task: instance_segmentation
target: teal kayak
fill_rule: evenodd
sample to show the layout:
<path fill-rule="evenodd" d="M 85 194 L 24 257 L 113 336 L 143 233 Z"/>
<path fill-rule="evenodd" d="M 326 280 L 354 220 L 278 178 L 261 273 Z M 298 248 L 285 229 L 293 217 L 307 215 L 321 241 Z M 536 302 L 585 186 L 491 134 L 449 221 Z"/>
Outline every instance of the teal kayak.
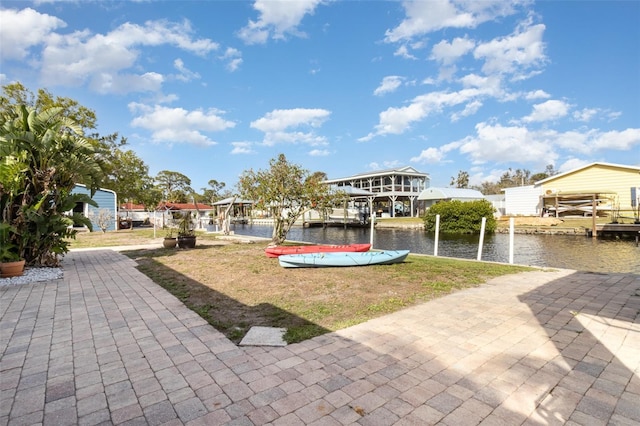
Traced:
<path fill-rule="evenodd" d="M 383 251 L 353 252 L 334 252 L 282 255 L 278 257 L 281 266 L 287 268 L 316 267 L 341 267 L 391 264 L 403 262 L 410 252 L 409 250 L 385 250 Z"/>

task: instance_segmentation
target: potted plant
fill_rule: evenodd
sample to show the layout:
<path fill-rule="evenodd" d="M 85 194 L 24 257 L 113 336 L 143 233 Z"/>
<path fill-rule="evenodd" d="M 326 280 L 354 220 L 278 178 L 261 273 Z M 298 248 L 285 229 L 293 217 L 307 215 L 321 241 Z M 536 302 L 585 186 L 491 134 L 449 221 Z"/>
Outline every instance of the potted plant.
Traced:
<path fill-rule="evenodd" d="M 175 236 L 174 235 L 174 229 L 170 227 L 167 227 L 165 236 L 163 242 L 163 247 L 166 248 L 175 248 L 177 244 L 177 240 Z"/>
<path fill-rule="evenodd" d="M 194 248 L 196 243 L 196 238 L 195 231 L 193 228 L 193 223 L 191 217 L 191 212 L 184 212 L 181 217 L 178 224 L 177 245 L 181 248 Z"/>
<path fill-rule="evenodd" d="M 0 278 L 6 278 L 13 277 L 22 275 L 24 270 L 25 260 L 20 258 L 18 248 L 19 247 L 12 243 L 13 228 L 7 222 L 0 222 Z"/>

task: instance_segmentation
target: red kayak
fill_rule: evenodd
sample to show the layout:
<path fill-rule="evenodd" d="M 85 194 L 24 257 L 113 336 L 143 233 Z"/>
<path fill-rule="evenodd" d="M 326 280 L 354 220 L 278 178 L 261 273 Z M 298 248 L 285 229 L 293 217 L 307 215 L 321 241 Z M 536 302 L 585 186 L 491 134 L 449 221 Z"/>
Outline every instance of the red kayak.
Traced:
<path fill-rule="evenodd" d="M 370 244 L 349 244 L 347 245 L 312 245 L 290 246 L 278 246 L 268 247 L 264 250 L 267 257 L 277 257 L 281 255 L 298 254 L 320 253 L 325 252 L 368 252 L 371 246 Z"/>

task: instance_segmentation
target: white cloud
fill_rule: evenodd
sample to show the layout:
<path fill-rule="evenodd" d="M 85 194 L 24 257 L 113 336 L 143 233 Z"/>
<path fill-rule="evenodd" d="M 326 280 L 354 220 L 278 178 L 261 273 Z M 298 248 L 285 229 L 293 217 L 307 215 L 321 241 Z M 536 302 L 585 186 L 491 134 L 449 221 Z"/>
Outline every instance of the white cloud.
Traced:
<path fill-rule="evenodd" d="M 523 79 L 528 75 L 524 72 L 532 68 L 539 67 L 545 63 L 546 57 L 544 53 L 545 45 L 542 40 L 545 29 L 544 24 L 533 25 L 529 22 L 525 22 L 518 27 L 514 33 L 506 37 L 498 38 L 486 43 L 479 44 L 474 51 L 474 57 L 485 61 L 482 69 L 485 74 L 514 74 L 516 79 Z"/>
<path fill-rule="evenodd" d="M 460 146 L 459 151 L 469 156 L 474 164 L 493 162 L 500 164 L 507 164 L 512 163 L 519 164 L 530 162 L 542 167 L 548 164 L 554 164 L 558 157 L 552 145 L 543 138 L 538 138 L 536 134 L 530 132 L 526 127 L 504 127 L 498 124 L 492 125 L 485 123 L 478 123 L 476 127 L 476 136 L 469 136 L 457 142 Z"/>
<path fill-rule="evenodd" d="M 0 58 L 5 59 L 25 59 L 29 54 L 29 48 L 42 44 L 46 41 L 51 32 L 57 29 L 66 27 L 66 23 L 58 18 L 46 14 L 42 14 L 30 8 L 20 10 L 8 9 L 0 9 L 0 21 L 2 24 L 0 27 L 0 40 L 2 40 L 2 47 L 0 50 Z"/>
<path fill-rule="evenodd" d="M 368 168 L 371 170 L 380 170 L 381 168 L 378 162 L 372 162 L 368 164 Z"/>
<path fill-rule="evenodd" d="M 451 114 L 451 122 L 455 122 L 459 120 L 464 117 L 470 116 L 476 114 L 478 110 L 482 107 L 483 103 L 478 100 L 474 100 L 465 105 L 465 107 L 462 111 Z"/>
<path fill-rule="evenodd" d="M 194 72 L 186 68 L 182 59 L 178 58 L 174 60 L 174 68 L 180 72 L 176 77 L 180 81 L 186 82 L 190 81 L 194 79 L 199 79 L 200 75 L 196 72 Z"/>
<path fill-rule="evenodd" d="M 459 0 L 434 0 L 430 1 L 402 1 L 407 16 L 395 29 L 385 31 L 385 42 L 397 42 L 403 40 L 408 40 L 445 28 L 474 28 L 479 24 L 498 17 L 507 16 L 515 12 L 515 5 L 527 2 L 498 0 L 473 1 Z"/>
<path fill-rule="evenodd" d="M 143 51 L 140 47 L 154 47 L 168 45 L 202 56 L 218 48 L 217 44 L 208 39 L 195 39 L 191 37 L 191 27 L 189 22 L 175 23 L 163 21 L 149 21 L 142 25 L 126 23 L 106 34 L 93 34 L 86 30 L 63 35 L 54 33 L 49 34 L 42 52 L 41 73 L 42 82 L 46 85 L 78 86 L 88 83 L 89 87 L 102 93 L 112 90 L 116 93 L 158 91 L 165 78 L 157 72 L 141 70 L 140 57 Z M 182 72 L 178 78 L 189 79 L 198 75 L 187 70 L 180 59 L 173 65 Z"/>
<path fill-rule="evenodd" d="M 398 47 L 394 53 L 394 56 L 398 56 L 403 58 L 406 59 L 410 59 L 414 60 L 417 59 L 416 56 L 412 55 L 409 51 L 406 45 L 402 45 Z"/>
<path fill-rule="evenodd" d="M 319 157 L 329 156 L 331 154 L 329 150 L 325 150 L 316 149 L 309 151 L 309 153 L 310 156 Z"/>
<path fill-rule="evenodd" d="M 403 81 L 403 77 L 397 76 L 387 76 L 383 78 L 383 79 L 380 85 L 374 91 L 374 95 L 381 96 L 387 93 L 391 93 L 401 86 Z"/>
<path fill-rule="evenodd" d="M 562 173 L 574 170 L 575 169 L 580 168 L 587 165 L 591 163 L 590 161 L 583 160 L 575 158 L 570 158 L 570 159 L 564 162 L 558 167 L 556 168 L 558 172 Z"/>
<path fill-rule="evenodd" d="M 387 160 L 382 162 L 382 164 L 381 164 L 377 162 L 371 162 L 368 166 L 370 170 L 378 171 L 379 170 L 396 168 L 401 166 L 403 164 L 398 160 Z"/>
<path fill-rule="evenodd" d="M 131 126 L 145 129 L 151 131 L 153 142 L 164 143 L 187 143 L 199 145 L 212 145 L 217 144 L 209 138 L 206 133 L 221 131 L 235 127 L 235 123 L 222 118 L 223 111 L 212 109 L 207 111 L 197 110 L 190 111 L 180 108 L 170 108 L 158 105 L 152 106 L 136 103 L 130 103 L 129 108 L 132 113 L 138 115 L 131 121 Z"/>
<path fill-rule="evenodd" d="M 137 92 L 158 92 L 161 88 L 164 78 L 162 75 L 151 72 L 139 75 L 133 74 L 115 74 L 103 73 L 95 75 L 91 81 L 89 87 L 94 91 L 101 94 L 113 93 L 118 94 L 122 94 L 130 92 L 132 87 L 135 87 Z"/>
<path fill-rule="evenodd" d="M 465 55 L 473 49 L 476 43 L 466 38 L 456 38 L 450 43 L 444 39 L 432 47 L 432 52 L 430 59 L 436 60 L 444 65 L 450 65 L 456 62 L 461 57 Z"/>
<path fill-rule="evenodd" d="M 593 140 L 588 144 L 596 150 L 617 150 L 626 151 L 630 150 L 634 147 L 636 147 L 640 150 L 640 128 L 631 128 L 621 131 L 610 131 L 601 133 L 599 132 L 593 135 Z M 640 162 L 640 151 L 637 151 L 634 160 L 632 157 L 630 161 Z"/>
<path fill-rule="evenodd" d="M 227 48 L 224 54 L 219 59 L 227 61 L 227 69 L 232 72 L 236 71 L 242 63 L 243 61 L 241 52 L 237 49 L 233 48 Z"/>
<path fill-rule="evenodd" d="M 297 108 L 285 110 L 275 110 L 268 113 L 263 117 L 250 123 L 250 127 L 266 133 L 263 142 L 265 145 L 272 146 L 278 143 L 300 143 L 312 145 L 325 145 L 328 143 L 325 137 L 316 135 L 313 131 L 307 132 L 299 131 L 295 130 L 299 128 L 319 128 L 327 120 L 331 113 L 330 111 L 322 109 L 314 109 Z"/>
<path fill-rule="evenodd" d="M 402 107 L 391 107 L 379 114 L 379 124 L 375 126 L 375 131 L 357 140 L 362 141 L 367 141 L 378 135 L 393 134 L 401 134 L 410 128 L 411 124 L 421 120 L 431 114 L 440 112 L 446 107 L 450 107 L 473 101 L 480 97 L 485 96 L 492 93 L 494 89 L 491 86 L 479 88 L 466 88 L 456 92 L 431 92 L 414 98 L 409 105 Z"/>
<path fill-rule="evenodd" d="M 579 131 L 574 130 L 565 132 L 546 129 L 534 131 L 522 126 L 504 126 L 497 124 L 478 123 L 476 127 L 476 135 L 467 137 L 438 148 L 431 148 L 419 157 L 415 157 L 416 160 L 441 159 L 438 155 L 457 148 L 461 154 L 468 155 L 474 164 L 496 163 L 501 164 L 532 164 L 537 168 L 541 169 L 550 164 L 556 164 L 558 159 L 568 154 L 572 156 L 578 153 L 587 156 L 592 156 L 601 151 L 605 152 L 610 150 L 631 151 L 640 147 L 640 128 L 632 128 L 621 131 L 601 131 L 594 129 Z"/>
<path fill-rule="evenodd" d="M 279 131 L 292 127 L 296 127 L 302 125 L 308 125 L 312 127 L 319 127 L 324 123 L 331 113 L 329 111 L 321 109 L 313 109 L 295 108 L 297 109 L 279 110 L 275 110 L 266 114 L 264 117 L 252 122 L 250 126 L 264 132 Z"/>
<path fill-rule="evenodd" d="M 252 154 L 256 152 L 252 149 L 253 142 L 232 142 L 233 150 L 232 148 L 231 154 Z"/>
<path fill-rule="evenodd" d="M 542 90 L 534 90 L 536 91 L 532 91 L 525 93 L 524 97 L 527 101 L 528 100 L 547 99 L 552 96 Z"/>
<path fill-rule="evenodd" d="M 533 112 L 529 115 L 522 118 L 523 122 L 537 122 L 550 121 L 564 117 L 568 114 L 570 105 L 562 101 L 556 100 L 548 100 L 548 101 L 533 106 Z"/>
<path fill-rule="evenodd" d="M 430 147 L 420 152 L 419 155 L 410 159 L 410 162 L 414 163 L 425 164 L 433 164 L 440 163 L 444 158 L 444 154 L 439 148 Z"/>
<path fill-rule="evenodd" d="M 248 24 L 238 32 L 238 36 L 247 44 L 262 44 L 267 42 L 270 37 L 277 39 L 284 39 L 287 34 L 302 37 L 306 36 L 298 28 L 303 18 L 308 14 L 313 14 L 317 6 L 323 3 L 323 0 L 297 0 L 293 1 L 281 0 L 256 0 L 253 6 L 259 13 L 259 17 L 257 21 L 249 20 Z"/>
<path fill-rule="evenodd" d="M 472 167 L 470 171 L 469 184 L 478 186 L 485 182 L 498 182 L 500 179 L 508 169 L 493 169 L 487 172 L 478 167 Z"/>
<path fill-rule="evenodd" d="M 485 77 L 474 74 L 469 74 L 459 79 L 464 88 L 474 88 L 479 90 L 484 95 L 499 98 L 504 95 L 504 91 L 501 86 L 502 82 L 500 78 L 496 76 Z"/>
<path fill-rule="evenodd" d="M 587 122 L 591 120 L 595 115 L 599 113 L 599 110 L 595 108 L 585 108 L 579 111 L 575 111 L 573 114 L 573 118 L 578 121 Z"/>

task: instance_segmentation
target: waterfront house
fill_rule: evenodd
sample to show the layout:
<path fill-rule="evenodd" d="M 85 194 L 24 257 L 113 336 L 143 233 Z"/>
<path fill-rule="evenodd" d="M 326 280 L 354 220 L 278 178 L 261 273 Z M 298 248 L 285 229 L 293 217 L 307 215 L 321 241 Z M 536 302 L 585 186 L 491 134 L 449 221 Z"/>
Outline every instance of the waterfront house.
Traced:
<path fill-rule="evenodd" d="M 408 216 L 414 217 L 418 215 L 418 197 L 423 190 L 429 186 L 429 175 L 418 171 L 411 167 L 403 167 L 364 173 L 342 178 L 325 180 L 324 183 L 337 187 L 350 187 L 366 191 L 372 194 L 369 199 L 373 206 L 373 210 L 381 217 Z"/>

